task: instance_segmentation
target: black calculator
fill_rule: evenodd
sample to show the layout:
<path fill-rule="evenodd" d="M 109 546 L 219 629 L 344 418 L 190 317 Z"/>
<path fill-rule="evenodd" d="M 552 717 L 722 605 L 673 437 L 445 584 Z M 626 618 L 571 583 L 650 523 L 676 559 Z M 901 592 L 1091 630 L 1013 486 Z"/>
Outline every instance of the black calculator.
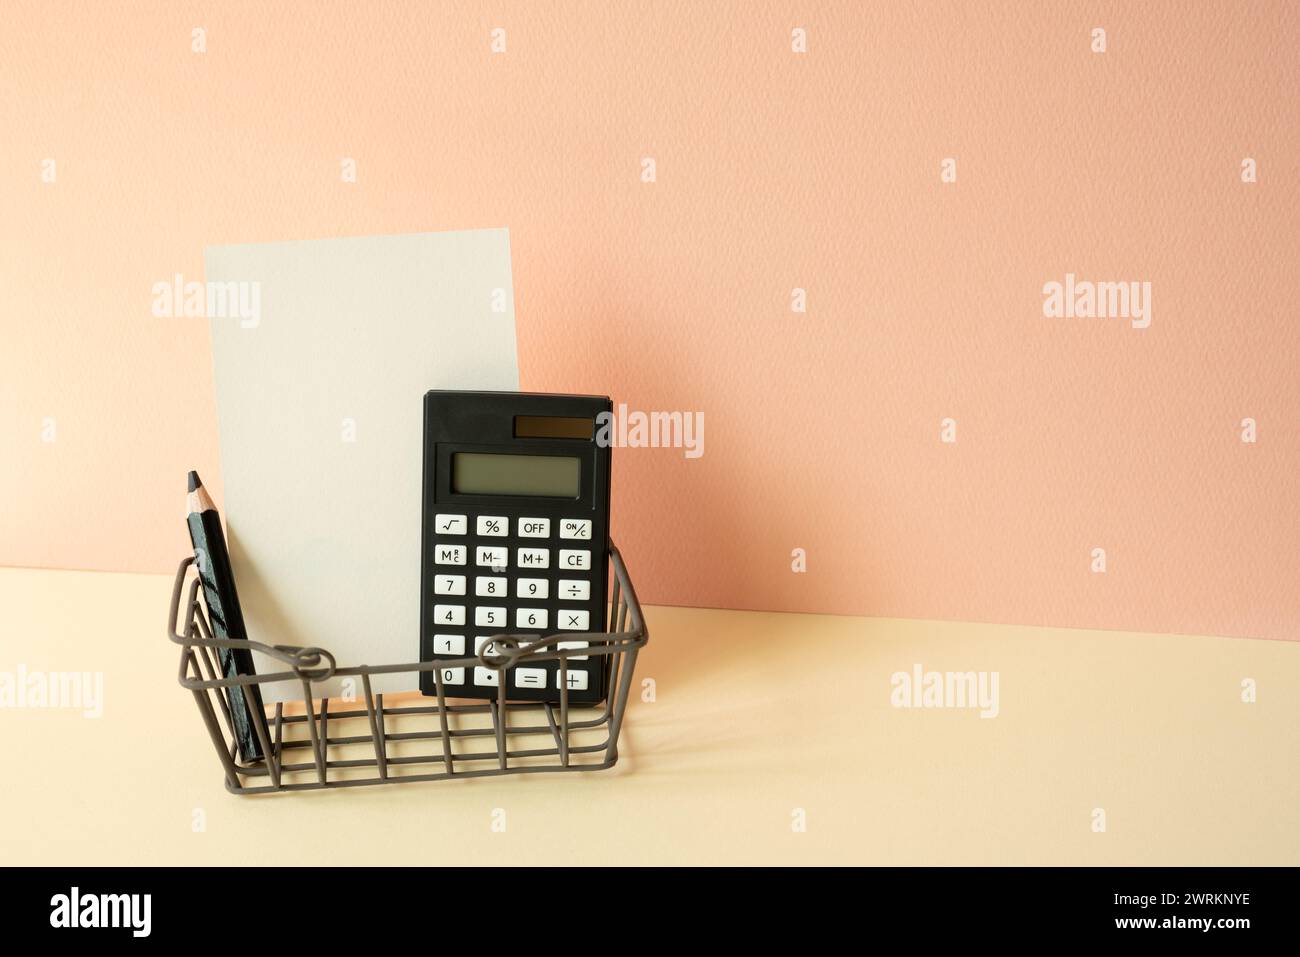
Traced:
<path fill-rule="evenodd" d="M 604 633 L 607 595 L 610 477 L 610 448 L 603 427 L 613 412 L 609 397 L 529 393 L 432 391 L 425 394 L 420 661 L 476 657 L 499 634 L 519 635 L 530 641 L 544 635 L 562 635 L 558 648 L 569 650 L 566 684 L 569 703 L 592 704 L 605 700 L 609 657 L 580 654 L 589 644 L 584 635 Z M 445 696 L 496 699 L 503 680 L 508 700 L 559 702 L 559 660 L 519 663 L 503 671 L 479 665 L 438 669 Z M 421 671 L 421 692 L 437 694 L 434 673 Z"/>

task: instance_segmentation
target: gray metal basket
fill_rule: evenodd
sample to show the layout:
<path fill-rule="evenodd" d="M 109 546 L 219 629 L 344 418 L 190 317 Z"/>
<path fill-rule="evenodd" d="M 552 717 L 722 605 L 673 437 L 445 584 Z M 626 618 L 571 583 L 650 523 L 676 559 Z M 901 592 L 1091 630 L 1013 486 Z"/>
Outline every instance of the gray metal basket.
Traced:
<path fill-rule="evenodd" d="M 182 560 L 176 575 L 169 611 L 168 636 L 182 647 L 179 682 L 192 693 L 222 765 L 227 789 L 240 795 L 549 771 L 585 771 L 609 768 L 618 761 L 618 741 L 638 651 L 649 640 L 639 604 L 619 551 L 610 543 L 612 590 L 607 633 L 496 636 L 480 655 L 409 664 L 339 667 L 327 649 L 222 640 L 212 636 L 197 576 L 188 574 L 194 558 Z M 560 661 L 560 704 L 506 702 L 507 677 L 503 673 L 496 701 L 450 704 L 439 679 L 436 696 L 411 695 L 413 702 L 391 707 L 371 689 L 371 675 L 411 673 L 413 688 L 418 687 L 418 673 L 448 667 L 484 666 L 506 672 L 519 665 L 552 660 Z M 566 677 L 569 658 L 579 655 L 610 657 L 609 696 L 599 708 L 569 708 Z M 290 667 L 290 671 L 222 678 L 214 650 L 225 647 L 250 647 Z M 225 689 L 244 695 L 265 759 L 241 763 Z M 299 715 L 277 703 L 272 718 L 254 704 L 251 687 L 292 682 L 293 695 L 306 703 Z M 359 678 L 359 694 L 350 699 L 314 696 L 313 687 L 335 676 Z M 555 642 L 585 638 L 591 646 L 578 651 L 556 649 Z"/>

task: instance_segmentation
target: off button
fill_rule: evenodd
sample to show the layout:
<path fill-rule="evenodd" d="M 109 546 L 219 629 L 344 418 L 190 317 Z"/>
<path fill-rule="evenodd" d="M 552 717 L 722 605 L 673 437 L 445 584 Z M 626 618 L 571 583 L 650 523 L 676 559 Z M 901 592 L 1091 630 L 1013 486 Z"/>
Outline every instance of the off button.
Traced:
<path fill-rule="evenodd" d="M 550 534 L 550 518 L 519 518 L 517 524 L 519 538 L 548 538 Z"/>

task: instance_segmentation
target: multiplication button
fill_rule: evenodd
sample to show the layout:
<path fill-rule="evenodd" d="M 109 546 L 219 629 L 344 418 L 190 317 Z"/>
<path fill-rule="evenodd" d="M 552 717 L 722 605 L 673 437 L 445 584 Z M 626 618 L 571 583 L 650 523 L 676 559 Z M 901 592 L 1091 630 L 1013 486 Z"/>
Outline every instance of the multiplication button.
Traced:
<path fill-rule="evenodd" d="M 590 582 L 586 580 L 561 579 L 558 583 L 558 596 L 560 600 L 579 601 L 587 601 L 590 597 Z"/>
<path fill-rule="evenodd" d="M 592 520 L 560 519 L 560 539 L 591 540 Z"/>
<path fill-rule="evenodd" d="M 562 630 L 586 631 L 589 627 L 589 612 L 585 610 L 577 610 L 561 609 L 558 615 L 558 627 Z"/>

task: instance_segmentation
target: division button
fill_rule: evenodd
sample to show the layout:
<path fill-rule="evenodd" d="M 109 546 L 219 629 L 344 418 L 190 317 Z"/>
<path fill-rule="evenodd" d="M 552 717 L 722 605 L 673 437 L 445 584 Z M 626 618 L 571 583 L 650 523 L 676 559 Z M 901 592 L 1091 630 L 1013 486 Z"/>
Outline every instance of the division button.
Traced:
<path fill-rule="evenodd" d="M 558 583 L 558 596 L 560 600 L 579 601 L 589 600 L 590 594 L 590 582 L 586 580 L 561 579 Z"/>

